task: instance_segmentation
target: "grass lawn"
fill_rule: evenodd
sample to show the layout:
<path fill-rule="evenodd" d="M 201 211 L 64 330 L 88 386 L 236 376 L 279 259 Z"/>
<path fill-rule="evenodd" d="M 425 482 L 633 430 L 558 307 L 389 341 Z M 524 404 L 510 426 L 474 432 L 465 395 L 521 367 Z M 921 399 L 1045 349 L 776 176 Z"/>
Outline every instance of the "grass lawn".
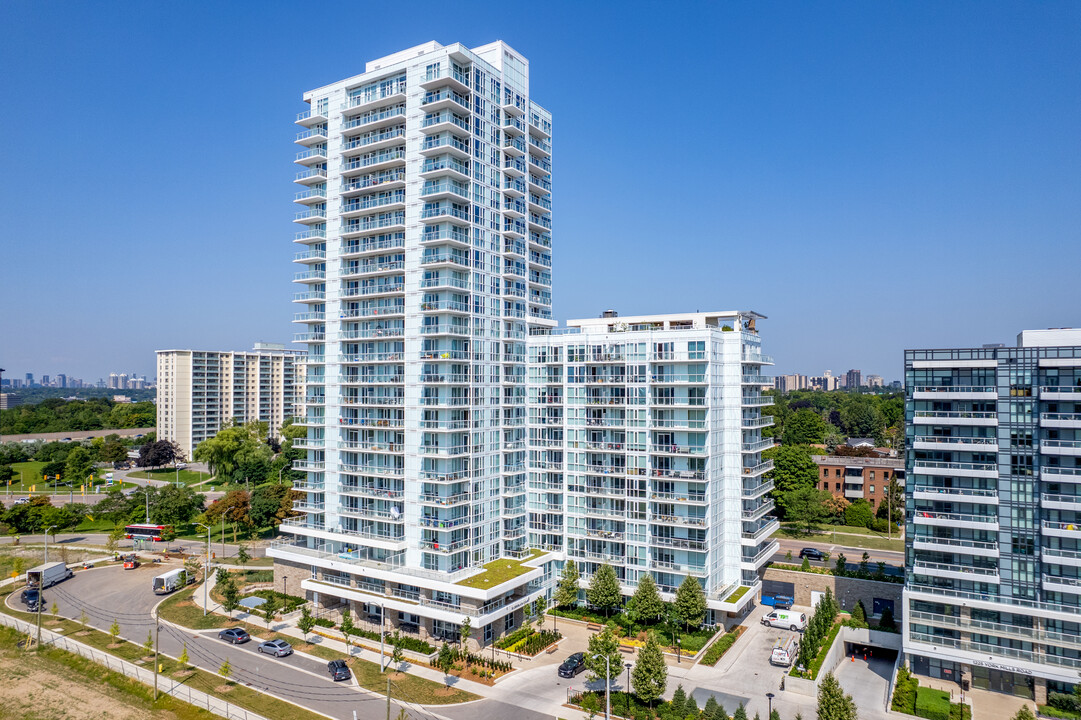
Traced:
<path fill-rule="evenodd" d="M 455 584 L 475 588 L 491 588 L 537 568 L 527 566 L 522 563 L 533 560 L 545 554 L 542 550 L 532 549 L 530 556 L 521 560 L 507 559 L 502 559 L 490 562 L 483 566 L 486 571 L 460 581 Z"/>
<path fill-rule="evenodd" d="M 179 474 L 179 482 L 184 485 L 190 485 L 202 482 L 210 479 L 213 475 L 204 472 L 182 469 L 178 473 L 175 468 L 159 468 L 157 469 L 135 471 L 128 474 L 131 477 L 142 479 L 151 479 L 169 482 L 176 482 Z"/>
<path fill-rule="evenodd" d="M 650 624 L 633 622 L 621 612 L 606 616 L 589 608 L 576 607 L 569 609 L 551 608 L 549 614 L 602 625 L 612 622 L 617 625 L 617 635 L 623 638 L 635 639 L 644 643 L 647 631 L 654 631 L 664 651 L 671 653 L 677 652 L 673 643 L 673 625 L 667 621 Z M 704 627 L 688 631 L 680 628 L 677 633 L 683 653 L 694 655 L 712 638 L 716 630 Z"/>
<path fill-rule="evenodd" d="M 865 528 L 842 526 L 820 526 L 820 532 L 808 534 L 794 526 L 784 526 L 774 533 L 772 537 L 787 539 L 804 539 L 816 542 L 826 542 L 847 547 L 851 547 L 872 550 L 904 551 L 904 541 L 895 534 L 891 540 L 885 533 L 878 533 Z"/>
<path fill-rule="evenodd" d="M 42 477 L 41 470 L 46 464 L 45 462 L 33 461 L 25 461 L 27 462 L 14 463 L 11 465 L 14 475 L 11 484 L 11 488 L 21 487 L 20 479 L 28 485 L 40 481 Z"/>
<path fill-rule="evenodd" d="M 28 495 L 30 486 L 37 486 L 34 495 L 54 494 L 62 497 L 71 495 L 71 489 L 65 486 L 53 487 L 42 480 L 41 470 L 47 463 L 34 461 L 11 464 L 15 474 L 10 485 L 0 486 L 0 492 L 9 493 L 13 495 Z M 110 471 L 99 468 L 96 472 L 93 487 L 88 487 L 86 492 L 103 492 L 113 489 L 129 489 L 137 486 L 132 483 L 122 483 L 115 482 L 106 488 L 105 473 Z M 81 483 L 76 483 L 74 489 L 75 500 L 79 501 Z"/>
<path fill-rule="evenodd" d="M 721 602 L 735 603 L 747 593 L 751 589 L 747 586 L 739 586 Z"/>

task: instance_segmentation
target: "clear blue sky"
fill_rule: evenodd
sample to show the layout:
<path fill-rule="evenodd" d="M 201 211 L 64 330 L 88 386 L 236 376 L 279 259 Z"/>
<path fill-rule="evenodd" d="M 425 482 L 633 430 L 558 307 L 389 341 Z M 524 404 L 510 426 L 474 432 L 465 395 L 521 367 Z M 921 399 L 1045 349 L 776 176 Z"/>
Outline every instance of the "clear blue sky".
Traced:
<path fill-rule="evenodd" d="M 503 3 L 65 2 L 8 0 L 0 5 L 2 260 L 0 264 L 0 364 L 12 375 L 64 372 L 93 381 L 111 371 L 154 372 L 153 351 L 160 348 L 245 349 L 255 340 L 286 341 L 292 337 L 293 167 L 294 114 L 302 109 L 301 92 L 362 71 L 365 61 L 432 39 L 475 46 L 501 38 L 531 59 L 532 95 L 555 114 L 554 314 L 562 321 L 616 307 L 623 314 L 753 308 L 771 318 L 761 326 L 780 373 L 849 369 L 899 378 L 903 348 L 1009 342 L 1020 328 L 1081 325 L 1081 2 L 731 3 Z"/>

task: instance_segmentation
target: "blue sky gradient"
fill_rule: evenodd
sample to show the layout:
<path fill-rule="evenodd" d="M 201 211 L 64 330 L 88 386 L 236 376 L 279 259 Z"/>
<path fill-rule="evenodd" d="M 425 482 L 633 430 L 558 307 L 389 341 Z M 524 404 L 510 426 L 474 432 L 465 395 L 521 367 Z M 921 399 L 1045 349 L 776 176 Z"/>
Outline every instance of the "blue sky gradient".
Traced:
<path fill-rule="evenodd" d="M 70 2 L 10 0 L 0 5 L 0 139 L 3 252 L 0 267 L 0 362 L 9 376 L 62 372 L 91 381 L 117 370 L 153 373 L 155 348 L 245 349 L 258 340 L 285 342 L 292 337 L 293 195 L 295 117 L 304 91 L 363 71 L 364 62 L 432 39 L 475 46 L 502 38 L 530 59 L 532 95 L 554 113 L 554 313 L 561 321 L 614 308 L 624 314 L 753 308 L 771 318 L 760 326 L 778 373 L 861 370 L 898 379 L 904 348 L 1010 343 L 1021 328 L 1081 325 L 1081 3 L 914 2 L 910 3 L 536 3 L 532 7 L 482 3 Z"/>

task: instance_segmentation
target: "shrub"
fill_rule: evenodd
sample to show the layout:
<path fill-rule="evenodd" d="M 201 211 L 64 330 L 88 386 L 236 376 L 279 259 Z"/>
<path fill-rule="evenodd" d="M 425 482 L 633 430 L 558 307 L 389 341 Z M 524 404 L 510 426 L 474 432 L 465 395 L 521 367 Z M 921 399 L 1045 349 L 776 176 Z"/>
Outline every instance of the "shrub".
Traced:
<path fill-rule="evenodd" d="M 327 618 L 319 617 L 313 619 L 313 624 L 320 627 L 329 628 L 334 628 L 335 626 L 333 622 Z"/>
<path fill-rule="evenodd" d="M 871 529 L 876 532 L 886 533 L 890 530 L 889 523 L 885 518 L 877 518 L 872 522 Z"/>
<path fill-rule="evenodd" d="M 534 631 L 530 626 L 524 625 L 517 630 L 497 640 L 495 644 L 498 649 L 506 649 L 531 635 Z"/>
<path fill-rule="evenodd" d="M 858 499 L 846 508 L 844 512 L 845 523 L 847 526 L 862 527 L 870 527 L 873 520 L 873 514 L 871 506 L 866 500 Z"/>
<path fill-rule="evenodd" d="M 1077 715 L 1081 715 L 1081 697 L 1074 694 L 1051 692 L 1048 697 L 1048 705 L 1055 709 Z"/>
<path fill-rule="evenodd" d="M 734 644 L 745 628 L 741 625 L 722 636 L 710 646 L 704 654 L 700 662 L 705 665 L 714 666 L 719 660 Z"/>
<path fill-rule="evenodd" d="M 918 681 L 903 664 L 898 670 L 894 690 L 891 709 L 895 711 L 914 715 L 915 709 L 915 698 L 918 687 Z"/>
<path fill-rule="evenodd" d="M 950 720 L 951 712 L 949 694 L 943 691 L 925 687 L 916 689 L 915 710 L 915 715 L 930 720 Z"/>

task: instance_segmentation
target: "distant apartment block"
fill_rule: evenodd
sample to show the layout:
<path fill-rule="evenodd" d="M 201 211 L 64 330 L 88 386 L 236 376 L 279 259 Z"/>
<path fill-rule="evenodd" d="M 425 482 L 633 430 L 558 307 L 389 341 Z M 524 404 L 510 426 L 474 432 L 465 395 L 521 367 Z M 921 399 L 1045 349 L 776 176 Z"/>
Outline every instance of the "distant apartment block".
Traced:
<path fill-rule="evenodd" d="M 855 369 L 851 369 L 845 374 L 844 387 L 850 389 L 858 388 L 862 386 L 861 375 L 861 371 Z"/>
<path fill-rule="evenodd" d="M 793 375 L 774 376 L 774 388 L 782 392 L 790 392 L 796 390 L 811 389 L 810 379 L 806 375 L 793 374 Z"/>
<path fill-rule="evenodd" d="M 828 456 L 814 456 L 813 460 L 818 466 L 818 487 L 829 492 L 836 497 L 841 497 L 851 502 L 858 499 L 865 499 L 877 510 L 879 503 L 885 500 L 887 487 L 891 480 L 896 480 L 903 488 L 905 480 L 904 459 L 887 458 Z"/>
<path fill-rule="evenodd" d="M 271 435 L 276 434 L 285 420 L 301 412 L 298 402 L 302 399 L 304 352 L 284 349 L 283 345 L 257 344 L 254 350 L 242 352 L 224 351 L 162 350 L 157 352 L 158 391 L 157 396 L 157 437 L 176 442 L 190 458 L 199 443 L 215 435 L 225 422 L 232 420 L 242 423 L 253 421 L 267 421 Z"/>
<path fill-rule="evenodd" d="M 866 386 L 870 388 L 880 388 L 884 386 L 884 381 L 882 377 L 878 375 L 868 375 L 865 380 Z"/>
<path fill-rule="evenodd" d="M 1044 704 L 1049 691 L 1071 692 L 1081 673 L 1081 330 L 1022 331 L 1015 347 L 909 350 L 905 352 L 906 398 L 906 539 L 907 575 L 904 593 L 904 652 L 916 673 L 957 681 L 963 676 L 975 687 L 1022 696 Z"/>

